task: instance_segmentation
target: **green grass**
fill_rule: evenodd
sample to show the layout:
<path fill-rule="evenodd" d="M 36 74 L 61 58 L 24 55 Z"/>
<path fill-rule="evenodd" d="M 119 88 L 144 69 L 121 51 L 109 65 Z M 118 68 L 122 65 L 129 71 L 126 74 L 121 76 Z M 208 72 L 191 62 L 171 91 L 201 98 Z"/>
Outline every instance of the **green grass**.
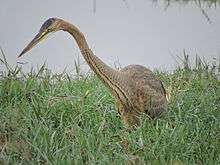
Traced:
<path fill-rule="evenodd" d="M 184 67 L 178 68 L 172 73 L 155 72 L 161 78 L 171 95 L 168 112 L 161 118 L 156 121 L 150 121 L 144 114 L 141 119 L 141 126 L 132 132 L 128 132 L 124 129 L 119 116 L 115 110 L 114 101 L 106 89 L 97 78 L 92 74 L 70 76 L 65 73 L 59 75 L 53 74 L 43 66 L 37 71 L 32 71 L 28 73 L 23 73 L 21 67 L 12 68 L 7 64 L 5 58 L 1 59 L 8 70 L 0 72 L 0 164 L 116 164 L 140 163 L 151 164 L 220 164 L 220 83 L 217 77 L 219 73 L 219 66 L 214 65 L 210 66 L 203 62 L 198 58 L 195 66 L 190 68 L 187 56 L 185 54 Z"/>

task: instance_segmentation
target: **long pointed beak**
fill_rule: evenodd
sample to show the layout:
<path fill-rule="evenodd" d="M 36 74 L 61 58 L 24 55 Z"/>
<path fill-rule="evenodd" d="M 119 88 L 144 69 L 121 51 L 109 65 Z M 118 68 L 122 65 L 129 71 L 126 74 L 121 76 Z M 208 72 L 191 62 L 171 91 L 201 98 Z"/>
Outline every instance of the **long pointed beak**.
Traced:
<path fill-rule="evenodd" d="M 39 32 L 34 38 L 23 50 L 18 56 L 18 59 L 20 57 L 30 50 L 38 43 L 43 40 L 48 33 L 49 32 Z"/>

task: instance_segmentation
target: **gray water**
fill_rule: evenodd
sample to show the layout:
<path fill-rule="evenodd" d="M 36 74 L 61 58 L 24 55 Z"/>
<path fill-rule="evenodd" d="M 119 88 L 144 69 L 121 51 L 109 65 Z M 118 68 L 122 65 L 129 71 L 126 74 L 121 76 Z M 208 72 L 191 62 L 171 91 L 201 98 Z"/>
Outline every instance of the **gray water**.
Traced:
<path fill-rule="evenodd" d="M 122 1 L 115 0 L 107 1 L 97 1 L 96 12 L 93 12 L 92 0 L 83 1 L 79 0 L 62 1 L 58 0 L 44 1 L 29 0 L 27 1 L 21 0 L 17 1 L 11 0 L 2 0 L 0 7 L 0 18 L 1 22 L 0 31 L 0 45 L 3 49 L 10 64 L 14 65 L 18 62 L 29 62 L 23 66 L 25 70 L 30 70 L 31 66 L 37 67 L 41 65 L 46 61 L 48 68 L 56 72 L 62 72 L 66 66 L 69 71 L 73 70 L 74 60 L 80 55 L 80 62 L 83 66 L 86 66 L 73 39 L 67 33 L 61 32 L 55 33 L 21 59 L 17 59 L 17 56 L 38 31 L 42 23 L 49 17 L 59 17 L 69 21 L 80 28 L 87 38 L 88 42 L 94 53 L 109 65 L 114 66 L 114 62 L 119 62 L 123 66 L 131 64 L 140 64 L 152 69 L 156 68 L 166 70 L 172 70 L 177 64 L 175 59 L 177 55 L 182 56 L 184 49 L 189 54 L 192 60 L 196 54 L 211 62 L 215 58 L 219 59 L 220 55 L 220 7 L 214 8 L 203 7 L 211 20 L 210 24 L 197 5 L 193 4 L 182 5 L 178 4 L 172 4 L 165 11 L 165 7 L 162 3 L 157 4 L 145 0 L 137 1 L 127 0 L 128 6 Z"/>

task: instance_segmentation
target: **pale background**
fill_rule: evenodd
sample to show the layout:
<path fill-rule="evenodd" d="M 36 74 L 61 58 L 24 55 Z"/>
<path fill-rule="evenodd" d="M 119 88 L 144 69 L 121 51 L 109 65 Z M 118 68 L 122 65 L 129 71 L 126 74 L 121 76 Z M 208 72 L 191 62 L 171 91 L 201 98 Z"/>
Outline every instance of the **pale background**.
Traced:
<path fill-rule="evenodd" d="M 75 43 L 67 33 L 62 32 L 58 32 L 36 47 L 23 58 L 17 60 L 17 56 L 38 31 L 42 23 L 49 17 L 58 17 L 69 21 L 80 28 L 85 35 L 90 46 L 96 55 L 108 64 L 113 66 L 115 61 L 119 61 L 122 66 L 130 64 L 140 64 L 153 69 L 172 70 L 176 65 L 175 59 L 176 55 L 182 56 L 184 48 L 189 53 L 192 59 L 197 54 L 211 62 L 213 58 L 220 58 L 220 7 L 212 8 L 204 7 L 211 20 L 211 25 L 207 20 L 197 5 L 193 4 L 182 5 L 178 4 L 173 4 L 165 10 L 165 6 L 161 3 L 157 4 L 149 0 L 138 0 L 140 1 L 127 0 L 129 7 L 121 0 L 97 0 L 96 13 L 93 12 L 93 0 L 40 0 L 21 0 L 17 1 L 13 0 L 0 0 L 0 18 L 1 22 L 0 31 L 0 45 L 4 51 L 10 64 L 16 65 L 16 61 L 29 62 L 24 67 L 25 70 L 30 70 L 31 65 L 35 67 L 42 65 L 46 61 L 48 68 L 56 72 L 62 72 L 66 66 L 68 71 L 73 70 L 74 60 L 80 55 L 82 64 L 84 62 Z"/>

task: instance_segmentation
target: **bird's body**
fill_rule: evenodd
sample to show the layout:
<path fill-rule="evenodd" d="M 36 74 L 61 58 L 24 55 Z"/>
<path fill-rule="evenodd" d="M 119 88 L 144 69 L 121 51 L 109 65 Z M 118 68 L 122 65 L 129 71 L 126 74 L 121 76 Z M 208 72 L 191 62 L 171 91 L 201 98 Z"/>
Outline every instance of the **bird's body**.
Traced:
<path fill-rule="evenodd" d="M 153 72 L 143 66 L 137 65 L 129 65 L 121 70 L 122 73 L 126 76 L 128 80 L 127 87 L 128 85 L 127 94 L 131 101 L 132 106 L 130 110 L 125 106 L 124 106 L 119 103 L 118 102 L 119 106 L 118 108 L 120 115 L 121 113 L 122 118 L 127 126 L 133 125 L 138 123 L 138 118 L 140 114 L 144 112 L 152 118 L 155 118 L 160 116 L 162 112 L 166 111 L 167 107 L 166 93 L 164 88 L 160 80 L 156 78 L 156 77 Z"/>
<path fill-rule="evenodd" d="M 126 126 L 132 126 L 138 124 L 140 114 L 144 112 L 152 118 L 159 117 L 162 112 L 166 111 L 167 107 L 166 93 L 164 88 L 160 80 L 156 78 L 153 72 L 146 68 L 142 66 L 138 65 L 130 65 L 126 67 L 119 71 L 112 68 L 107 65 L 101 60 L 96 56 L 93 53 L 90 49 L 83 34 L 73 25 L 63 20 L 56 18 L 50 18 L 41 27 L 40 31 L 27 47 L 23 50 L 19 57 L 28 51 L 43 38 L 49 33 L 60 30 L 66 31 L 70 33 L 75 39 L 84 58 L 90 67 L 95 73 L 98 77 L 109 90 L 114 97 L 116 101 L 116 105 L 119 113 L 122 119 Z"/>

